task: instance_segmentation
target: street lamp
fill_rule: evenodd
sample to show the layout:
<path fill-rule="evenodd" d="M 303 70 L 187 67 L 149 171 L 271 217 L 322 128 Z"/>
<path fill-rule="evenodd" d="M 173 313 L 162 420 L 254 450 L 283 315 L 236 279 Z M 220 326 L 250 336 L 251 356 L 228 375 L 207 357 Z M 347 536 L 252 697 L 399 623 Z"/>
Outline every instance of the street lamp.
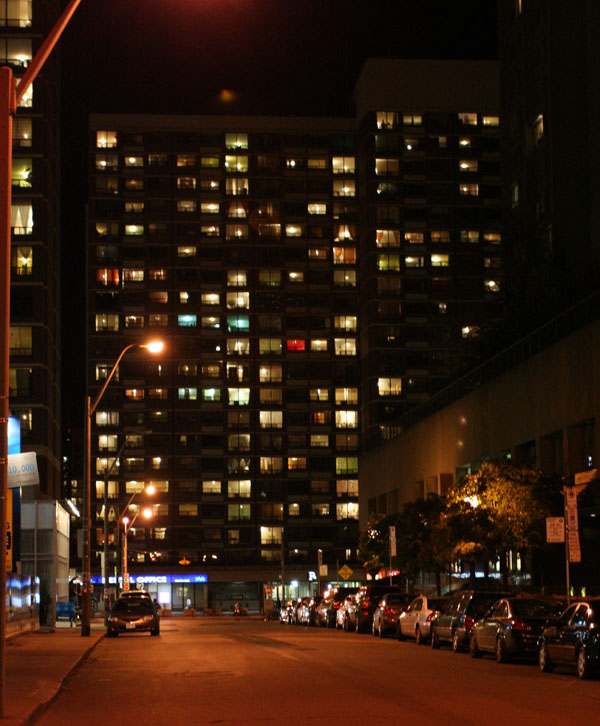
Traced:
<path fill-rule="evenodd" d="M 149 484 L 140 492 L 133 492 L 127 503 L 119 515 L 118 521 L 125 523 L 125 520 L 129 521 L 127 513 L 135 497 L 140 493 L 144 493 L 148 495 L 153 495 L 156 491 L 153 484 Z M 120 546 L 120 533 L 117 528 L 119 559 L 121 559 Z M 118 572 L 117 574 L 117 595 L 118 593 Z M 134 516 L 134 520 L 138 516 L 139 512 Z M 147 519 L 145 512 L 144 515 Z M 131 525 L 133 524 L 133 519 Z"/>
<path fill-rule="evenodd" d="M 86 399 L 86 416 L 85 420 L 86 434 L 86 451 L 84 485 L 83 530 L 83 547 L 84 551 L 82 601 L 81 614 L 81 635 L 85 637 L 90 636 L 91 608 L 91 594 L 92 590 L 91 579 L 91 419 L 110 382 L 114 375 L 123 356 L 134 347 L 144 348 L 155 354 L 161 352 L 164 346 L 163 341 L 152 341 L 146 344 L 133 343 L 128 345 L 121 351 L 94 402 L 92 403 L 89 395 Z"/>
<path fill-rule="evenodd" d="M 123 587 L 124 591 L 129 591 L 129 576 L 127 562 L 127 538 L 128 534 L 139 514 L 139 510 L 131 520 L 126 516 L 122 517 L 121 520 L 124 526 L 123 545 Z M 145 508 L 142 513 L 144 518 L 148 519 L 152 517 L 154 512 L 149 508 Z"/>
<path fill-rule="evenodd" d="M 18 85 L 9 66 L 0 68 L 0 541 L 6 542 L 7 534 L 8 455 L 9 345 L 10 313 L 10 265 L 11 209 L 12 137 L 13 119 L 19 103 L 35 79 L 81 1 L 71 0 L 67 5 L 46 39 L 39 48 Z M 0 720 L 5 717 L 5 680 L 6 586 L 7 572 L 6 559 L 3 555 L 0 559 Z"/>

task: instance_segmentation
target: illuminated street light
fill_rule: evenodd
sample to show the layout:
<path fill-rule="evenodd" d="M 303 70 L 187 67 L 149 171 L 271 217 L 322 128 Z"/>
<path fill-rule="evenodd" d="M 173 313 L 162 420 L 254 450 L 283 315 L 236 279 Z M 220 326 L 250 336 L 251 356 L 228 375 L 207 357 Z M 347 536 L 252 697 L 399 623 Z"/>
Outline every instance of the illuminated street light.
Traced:
<path fill-rule="evenodd" d="M 128 345 L 121 351 L 95 400 L 92 404 L 90 396 L 86 397 L 86 416 L 85 420 L 86 432 L 86 451 L 84 485 L 83 540 L 84 557 L 83 566 L 83 578 L 81 620 L 81 635 L 85 637 L 90 636 L 91 608 L 91 595 L 92 591 L 91 576 L 91 421 L 94 413 L 116 371 L 121 360 L 128 351 L 135 347 L 144 348 L 155 354 L 163 350 L 164 344 L 160 341 L 152 341 L 146 344 L 133 343 Z"/>
<path fill-rule="evenodd" d="M 123 549 L 123 587 L 124 591 L 129 591 L 129 575 L 127 565 L 127 539 L 128 533 L 132 527 L 140 512 L 138 511 L 130 522 L 129 516 L 123 516 L 121 520 L 124 526 Z M 149 508 L 145 508 L 142 512 L 142 516 L 146 519 L 150 519 L 153 515 L 153 511 Z"/>
<path fill-rule="evenodd" d="M 10 310 L 10 257 L 11 229 L 11 191 L 13 128 L 13 121 L 18 105 L 34 81 L 81 1 L 71 0 L 33 58 L 24 75 L 17 85 L 12 69 L 7 66 L 0 68 L 0 541 L 7 541 L 8 455 L 9 350 Z M 2 556 L 0 561 L 0 720 L 5 718 L 5 683 L 6 589 L 7 571 L 6 558 Z"/>

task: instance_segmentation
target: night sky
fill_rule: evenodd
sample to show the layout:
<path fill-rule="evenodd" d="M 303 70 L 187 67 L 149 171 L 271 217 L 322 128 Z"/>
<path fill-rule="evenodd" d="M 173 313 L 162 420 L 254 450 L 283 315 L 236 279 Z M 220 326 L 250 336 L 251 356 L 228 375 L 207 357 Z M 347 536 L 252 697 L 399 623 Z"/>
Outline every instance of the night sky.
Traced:
<path fill-rule="evenodd" d="M 352 90 L 367 57 L 423 58 L 495 58 L 497 53 L 496 0 L 83 0 L 60 41 L 62 72 L 62 130 L 63 364 L 69 385 L 63 385 L 64 424 L 81 425 L 84 401 L 84 337 L 85 191 L 87 187 L 87 122 L 89 113 L 224 113 L 353 116 Z M 225 104 L 218 97 L 223 89 L 233 90 L 235 101 Z"/>

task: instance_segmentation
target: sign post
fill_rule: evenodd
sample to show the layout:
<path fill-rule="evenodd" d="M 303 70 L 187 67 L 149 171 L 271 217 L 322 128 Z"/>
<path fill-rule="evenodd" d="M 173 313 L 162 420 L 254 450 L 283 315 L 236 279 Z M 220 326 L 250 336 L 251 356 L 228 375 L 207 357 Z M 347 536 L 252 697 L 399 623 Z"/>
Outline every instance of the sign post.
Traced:
<path fill-rule="evenodd" d="M 392 585 L 392 558 L 396 556 L 396 527 L 390 524 L 389 529 L 389 571 L 390 585 Z"/>

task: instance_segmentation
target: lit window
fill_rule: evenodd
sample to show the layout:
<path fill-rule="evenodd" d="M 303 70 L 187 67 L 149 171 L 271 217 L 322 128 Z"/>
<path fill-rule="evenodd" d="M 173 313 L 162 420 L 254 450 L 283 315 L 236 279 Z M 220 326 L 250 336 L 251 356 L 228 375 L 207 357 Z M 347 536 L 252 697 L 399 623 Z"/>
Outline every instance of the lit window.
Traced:
<path fill-rule="evenodd" d="M 33 213 L 33 208 L 31 203 L 25 204 L 11 204 L 11 231 L 14 236 L 25 235 L 32 235 L 34 226 Z"/>
<path fill-rule="evenodd" d="M 323 170 L 327 169 L 327 160 L 320 158 L 308 158 L 307 165 L 308 169 L 315 170 Z"/>
<path fill-rule="evenodd" d="M 193 200 L 177 200 L 177 211 L 181 213 L 192 213 L 196 211 L 196 202 Z"/>
<path fill-rule="evenodd" d="M 431 242 L 435 244 L 439 243 L 444 244 L 448 244 L 450 241 L 450 235 L 449 231 L 444 231 L 437 230 L 435 231 L 431 231 L 430 235 L 431 237 Z"/>
<path fill-rule="evenodd" d="M 470 184 L 460 183 L 459 186 L 459 192 L 461 196 L 479 196 L 479 184 Z"/>
<path fill-rule="evenodd" d="M 405 137 L 404 142 L 404 149 L 409 152 L 418 150 L 420 145 L 420 140 L 416 138 Z"/>
<path fill-rule="evenodd" d="M 178 389 L 178 399 L 181 400 L 193 400 L 193 401 L 197 400 L 197 388 L 193 387 L 183 387 Z"/>
<path fill-rule="evenodd" d="M 311 339 L 311 351 L 318 352 L 327 352 L 327 339 Z"/>
<path fill-rule="evenodd" d="M 114 332 L 119 330 L 119 316 L 116 314 L 110 314 L 103 313 L 95 315 L 95 331 L 110 331 Z"/>
<path fill-rule="evenodd" d="M 227 338 L 227 355 L 249 355 L 250 351 L 250 340 L 247 338 Z"/>
<path fill-rule="evenodd" d="M 514 208 L 519 205 L 519 186 L 518 182 L 514 182 L 510 188 L 511 206 Z"/>
<path fill-rule="evenodd" d="M 277 223 L 260 223 L 258 226 L 258 233 L 259 237 L 264 238 L 276 238 L 280 237 L 281 233 L 281 225 Z"/>
<path fill-rule="evenodd" d="M 13 120 L 13 143 L 15 147 L 27 148 L 32 146 L 32 119 L 15 117 Z M 30 86 L 31 89 L 34 86 Z"/>
<path fill-rule="evenodd" d="M 356 356 L 356 340 L 353 338 L 334 338 L 334 350 L 336 356 Z"/>
<path fill-rule="evenodd" d="M 478 172 L 478 164 L 477 160 L 466 160 L 464 159 L 459 161 L 459 170 L 462 172 Z"/>
<path fill-rule="evenodd" d="M 480 331 L 478 326 L 465 326 L 461 329 L 462 337 L 465 338 L 474 338 L 478 336 Z"/>
<path fill-rule="evenodd" d="M 197 323 L 197 316 L 194 314 L 188 314 L 184 315 L 177 315 L 177 323 L 179 327 L 196 327 Z"/>
<path fill-rule="evenodd" d="M 213 316 L 203 316 L 201 319 L 201 328 L 217 329 L 221 328 L 220 327 L 220 321 L 219 317 Z"/>
<path fill-rule="evenodd" d="M 478 122 L 478 118 L 476 113 L 459 113 L 458 116 L 459 122 L 465 125 L 474 125 L 476 126 Z"/>
<path fill-rule="evenodd" d="M 272 457 L 260 456 L 260 474 L 270 474 L 279 473 L 283 471 L 283 461 L 282 457 Z"/>
<path fill-rule="evenodd" d="M 378 229 L 376 232 L 376 243 L 378 247 L 396 247 L 400 246 L 400 233 L 398 230 Z"/>
<path fill-rule="evenodd" d="M 308 256 L 309 260 L 314 260 L 325 261 L 328 256 L 328 249 L 325 247 L 321 247 L 317 248 L 309 248 L 308 252 Z"/>
<path fill-rule="evenodd" d="M 359 507 L 358 503 L 352 502 L 346 503 L 336 503 L 336 519 L 338 520 L 353 519 L 358 520 L 359 516 Z"/>
<path fill-rule="evenodd" d="M 196 178 L 194 177 L 184 176 L 186 177 L 177 177 L 177 189 L 190 190 L 196 188 Z"/>
<path fill-rule="evenodd" d="M 305 351 L 305 340 L 301 339 L 290 339 L 286 341 L 286 349 L 289 351 Z"/>
<path fill-rule="evenodd" d="M 396 254 L 377 254 L 377 266 L 378 270 L 385 271 L 400 271 L 401 267 L 400 259 L 400 255 Z"/>
<path fill-rule="evenodd" d="M 143 315 L 125 315 L 124 320 L 125 324 L 125 328 L 143 328 L 145 320 Z"/>
<path fill-rule="evenodd" d="M 244 133 L 227 133 L 225 136 L 225 145 L 226 149 L 230 150 L 241 149 L 248 149 L 248 134 Z"/>
<path fill-rule="evenodd" d="M 403 114 L 403 123 L 406 127 L 406 125 L 422 125 L 422 116 L 417 114 Z"/>
<path fill-rule="evenodd" d="M 282 366 L 279 364 L 262 364 L 259 369 L 259 381 L 262 383 L 267 383 L 282 382 Z"/>
<path fill-rule="evenodd" d="M 179 503 L 178 506 L 178 512 L 179 516 L 186 517 L 196 517 L 198 514 L 198 505 L 193 503 Z"/>
<path fill-rule="evenodd" d="M 544 119 L 543 114 L 539 114 L 535 120 L 533 125 L 534 135 L 534 139 L 536 143 L 540 142 L 544 135 Z"/>
<path fill-rule="evenodd" d="M 311 434 L 310 439 L 310 444 L 311 448 L 325 448 L 329 447 L 329 436 L 326 434 Z"/>
<path fill-rule="evenodd" d="M 143 167 L 144 162 L 142 156 L 125 156 L 124 163 L 126 167 Z"/>
<path fill-rule="evenodd" d="M 334 174 L 351 173 L 351 174 L 355 172 L 355 157 L 332 157 L 332 171 Z"/>
<path fill-rule="evenodd" d="M 97 131 L 96 136 L 96 144 L 97 148 L 115 148 L 117 145 L 117 131 Z"/>
<path fill-rule="evenodd" d="M 239 287 L 246 286 L 247 282 L 247 272 L 244 270 L 229 270 L 227 273 L 227 285 L 231 287 Z"/>
<path fill-rule="evenodd" d="M 431 257 L 431 267 L 449 267 L 449 255 L 445 254 L 432 254 Z"/>
<path fill-rule="evenodd" d="M 333 182 L 333 195 L 336 196 L 355 197 L 355 183 L 354 179 L 335 179 Z"/>
<path fill-rule="evenodd" d="M 333 262 L 335 265 L 346 264 L 356 264 L 356 249 L 353 247 L 333 247 Z"/>
<path fill-rule="evenodd" d="M 185 246 L 178 246 L 177 251 L 178 257 L 181 258 L 192 257 L 196 255 L 196 247 L 187 245 Z"/>
<path fill-rule="evenodd" d="M 168 327 L 168 316 L 165 314 L 149 314 L 148 321 L 149 327 Z"/>
<path fill-rule="evenodd" d="M 227 332 L 243 332 L 247 333 L 249 330 L 249 316 L 241 316 L 227 316 Z"/>
<path fill-rule="evenodd" d="M 220 305 L 220 297 L 219 293 L 203 293 L 201 296 L 201 305 Z"/>
<path fill-rule="evenodd" d="M 324 388 L 310 388 L 310 401 L 329 401 L 329 393 L 328 389 Z"/>
<path fill-rule="evenodd" d="M 33 92 L 34 84 L 31 84 L 26 91 L 18 105 L 18 108 L 33 108 Z M 20 145 L 27 146 L 31 146 L 31 143 L 20 144 Z M 28 118 L 29 124 L 31 124 L 31 119 Z M 31 139 L 31 135 L 29 135 L 28 139 Z M 18 121 L 15 117 L 15 123 Z M 25 121 L 22 118 L 21 121 Z M 14 125 L 13 127 L 13 133 L 14 131 Z"/>
<path fill-rule="evenodd" d="M 304 273 L 301 271 L 288 271 L 288 279 L 290 283 L 304 283 Z"/>
<path fill-rule="evenodd" d="M 123 268 L 123 279 L 124 283 L 142 283 L 144 280 L 144 269 Z"/>
<path fill-rule="evenodd" d="M 213 169 L 215 168 L 219 168 L 220 165 L 219 158 L 214 156 L 202 156 L 200 162 L 201 168 L 209 168 Z M 192 165 L 196 164 L 195 163 L 195 157 L 190 157 L 194 160 Z"/>
<path fill-rule="evenodd" d="M 303 225 L 297 224 L 287 224 L 285 227 L 285 231 L 286 237 L 300 237 L 304 235 L 304 229 Z"/>
<path fill-rule="evenodd" d="M 249 309 L 250 305 L 250 292 L 232 292 L 226 294 L 226 305 L 228 309 Z"/>
<path fill-rule="evenodd" d="M 144 389 L 138 388 L 125 388 L 125 396 L 128 400 L 135 401 L 140 401 L 144 399 L 145 393 Z"/>
<path fill-rule="evenodd" d="M 225 228 L 225 235 L 227 240 L 231 240 L 248 239 L 248 226 L 245 224 L 227 224 Z"/>
<path fill-rule="evenodd" d="M 500 290 L 500 283 L 496 280 L 490 279 L 486 279 L 484 282 L 485 291 L 493 293 L 498 293 Z"/>
<path fill-rule="evenodd" d="M 249 405 L 250 401 L 250 388 L 228 388 L 228 401 L 229 405 L 233 405 L 244 406 Z"/>
<path fill-rule="evenodd" d="M 228 517 L 228 521 L 249 521 L 251 518 L 251 504 L 229 504 L 227 507 Z"/>
<path fill-rule="evenodd" d="M 287 462 L 287 467 L 289 471 L 302 471 L 306 470 L 307 466 L 307 461 L 306 457 L 288 457 Z"/>
<path fill-rule="evenodd" d="M 336 457 L 336 474 L 340 475 L 349 474 L 358 474 L 358 457 Z"/>
<path fill-rule="evenodd" d="M 248 196 L 249 192 L 249 182 L 247 178 L 235 177 L 228 177 L 226 180 L 226 194 L 234 196 Z M 211 182 L 217 186 L 210 188 L 214 189 L 218 189 L 218 182 Z"/>
<path fill-rule="evenodd" d="M 357 329 L 357 316 L 334 316 L 334 325 L 335 329 L 348 332 L 355 332 Z"/>
<path fill-rule="evenodd" d="M 358 479 L 340 479 L 336 481 L 336 492 L 338 497 L 344 497 L 348 496 L 353 497 L 358 497 Z"/>
<path fill-rule="evenodd" d="M 281 284 L 281 270 L 264 269 L 260 269 L 259 272 L 259 284 L 263 286 L 274 287 L 279 287 Z"/>
<path fill-rule="evenodd" d="M 225 167 L 226 171 L 231 172 L 242 172 L 244 173 L 248 171 L 248 157 L 239 155 L 225 155 Z"/>
<path fill-rule="evenodd" d="M 459 147 L 463 149 L 468 148 L 470 148 L 471 144 L 471 142 L 470 138 L 466 137 L 463 137 L 459 138 Z"/>
<path fill-rule="evenodd" d="M 148 395 L 150 399 L 157 400 L 168 400 L 168 389 L 163 388 L 152 387 L 148 389 Z"/>
<path fill-rule="evenodd" d="M 229 480 L 228 483 L 228 496 L 232 498 L 236 497 L 243 498 L 250 498 L 251 494 L 251 480 Z"/>
<path fill-rule="evenodd" d="M 288 506 L 288 513 L 290 517 L 296 517 L 300 515 L 300 507 L 299 503 L 289 503 Z"/>
<path fill-rule="evenodd" d="M 282 343 L 280 338 L 259 338 L 259 355 L 280 355 L 282 351 Z"/>
<path fill-rule="evenodd" d="M 351 387 L 353 388 L 335 388 L 335 401 L 336 405 L 349 404 L 358 404 L 358 388 Z"/>
<path fill-rule="evenodd" d="M 393 175 L 395 176 L 399 174 L 399 160 L 395 158 L 375 158 L 375 173 L 379 176 Z"/>
<path fill-rule="evenodd" d="M 20 277 L 32 275 L 33 269 L 33 254 L 32 247 L 28 246 L 18 246 L 11 249 L 11 267 L 15 274 Z M 117 286 L 118 284 L 118 269 L 117 272 Z"/>
<path fill-rule="evenodd" d="M 378 378 L 377 384 L 378 390 L 378 395 L 383 397 L 388 396 L 397 396 L 402 394 L 402 379 L 398 377 L 393 377 L 391 378 Z"/>
<path fill-rule="evenodd" d="M 202 214 L 219 214 L 219 204 L 215 202 L 201 202 L 200 206 L 200 210 Z"/>
<path fill-rule="evenodd" d="M 335 424 L 337 428 L 357 428 L 358 424 L 358 412 L 351 410 L 335 410 Z"/>
<path fill-rule="evenodd" d="M 271 527 L 261 526 L 260 530 L 261 544 L 264 545 L 280 545 L 282 540 L 282 535 L 283 527 Z"/>
<path fill-rule="evenodd" d="M 126 224 L 125 227 L 125 236 L 142 236 L 144 233 L 144 226 L 140 225 Z"/>
<path fill-rule="evenodd" d="M 333 283 L 335 287 L 356 287 L 356 270 L 342 269 L 344 270 L 334 270 L 333 275 Z"/>
<path fill-rule="evenodd" d="M 482 116 L 482 124 L 483 126 L 494 127 L 498 127 L 500 122 L 498 116 L 484 116 L 486 115 Z"/>
<path fill-rule="evenodd" d="M 327 212 L 327 205 L 324 203 L 309 202 L 307 205 L 308 214 L 313 215 L 325 215 Z"/>
<path fill-rule="evenodd" d="M 379 130 L 395 129 L 399 127 L 398 114 L 395 112 L 376 112 L 376 125 Z"/>
<path fill-rule="evenodd" d="M 242 219 L 247 217 L 248 213 L 247 205 L 241 202 L 229 202 L 226 206 L 226 213 L 228 218 L 233 218 Z"/>
<path fill-rule="evenodd" d="M 281 429 L 283 425 L 283 415 L 282 411 L 259 411 L 259 424 L 261 429 L 273 428 L 276 429 Z"/>
<path fill-rule="evenodd" d="M 196 165 L 196 156 L 192 154 L 178 154 L 176 162 L 177 167 L 192 167 Z M 218 159 L 217 164 L 218 166 Z"/>

